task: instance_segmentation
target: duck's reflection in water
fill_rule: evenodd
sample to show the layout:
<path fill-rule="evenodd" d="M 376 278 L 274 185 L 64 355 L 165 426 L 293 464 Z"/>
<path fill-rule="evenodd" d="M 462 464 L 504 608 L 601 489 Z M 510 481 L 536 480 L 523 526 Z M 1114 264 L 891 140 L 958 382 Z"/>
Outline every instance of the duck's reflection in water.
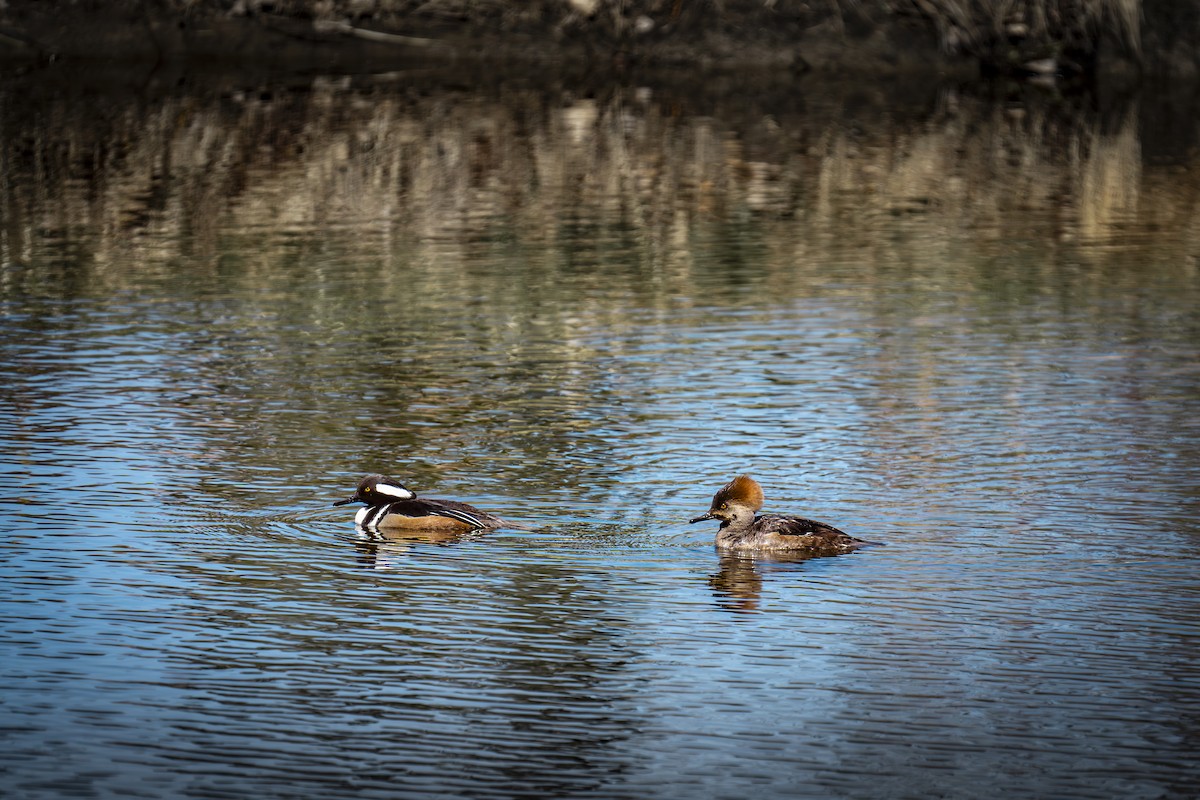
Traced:
<path fill-rule="evenodd" d="M 717 572 L 709 576 L 708 580 L 719 607 L 725 610 L 740 612 L 752 612 L 758 610 L 763 580 L 752 554 L 728 551 L 719 551 L 719 567 Z"/>
<path fill-rule="evenodd" d="M 803 569 L 805 563 L 819 557 L 799 553 L 773 552 L 769 554 L 727 550 L 719 550 L 719 569 L 708 577 L 708 584 L 712 589 L 718 608 L 733 612 L 757 612 L 759 608 L 765 575 L 778 576 L 782 573 L 794 573 Z"/>
<path fill-rule="evenodd" d="M 375 570 L 393 570 L 403 568 L 404 562 L 418 546 L 426 545 L 448 546 L 479 539 L 495 531 L 487 529 L 448 530 L 396 529 L 372 530 L 356 525 L 355 542 L 358 563 L 365 568 Z"/>

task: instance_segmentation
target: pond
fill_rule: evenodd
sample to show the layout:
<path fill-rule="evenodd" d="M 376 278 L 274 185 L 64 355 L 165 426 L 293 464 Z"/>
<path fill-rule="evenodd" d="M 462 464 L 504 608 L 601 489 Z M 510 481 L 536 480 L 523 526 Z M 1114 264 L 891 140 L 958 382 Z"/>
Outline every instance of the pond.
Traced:
<path fill-rule="evenodd" d="M 1184 797 L 1200 778 L 1200 190 L 1185 128 L 1168 138 L 1134 102 L 1099 109 L 1056 96 L 935 87 L 898 91 L 775 77 L 755 92 L 658 80 L 581 91 L 533 82 L 398 73 L 378 76 L 207 77 L 130 86 L 104 79 L 13 78 L 0 89 L 0 442 L 0 704 L 0 787 L 11 797 L 997 797 Z M 689 525 L 727 480 L 744 471 L 763 483 L 768 510 L 818 518 L 882 546 L 810 561 L 717 552 L 714 522 Z M 353 527 L 354 506 L 331 507 L 371 472 L 390 474 L 421 494 L 466 501 L 531 526 L 462 536 L 370 535 Z"/>

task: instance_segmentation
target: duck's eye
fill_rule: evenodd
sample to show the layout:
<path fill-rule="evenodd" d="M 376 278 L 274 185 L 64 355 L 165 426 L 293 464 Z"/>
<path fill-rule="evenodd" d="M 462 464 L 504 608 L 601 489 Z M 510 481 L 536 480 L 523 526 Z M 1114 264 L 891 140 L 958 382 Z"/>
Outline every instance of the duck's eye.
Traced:
<path fill-rule="evenodd" d="M 726 510 L 728 507 L 728 503 L 722 503 L 720 507 L 721 510 Z"/>

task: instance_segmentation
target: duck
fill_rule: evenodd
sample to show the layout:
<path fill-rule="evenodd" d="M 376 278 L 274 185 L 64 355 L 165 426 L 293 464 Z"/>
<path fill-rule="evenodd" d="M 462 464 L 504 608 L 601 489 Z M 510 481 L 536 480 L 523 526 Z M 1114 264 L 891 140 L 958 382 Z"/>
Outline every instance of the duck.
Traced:
<path fill-rule="evenodd" d="M 334 502 L 334 507 L 361 501 L 366 506 L 356 511 L 355 524 L 367 530 L 391 529 L 433 531 L 466 531 L 476 529 L 517 528 L 526 529 L 524 525 L 506 520 L 463 502 L 419 497 L 399 481 L 381 474 L 371 474 L 360 481 L 354 494 L 345 499 Z"/>
<path fill-rule="evenodd" d="M 736 477 L 714 494 L 709 511 L 690 520 L 690 524 L 713 519 L 721 521 L 716 537 L 716 546 L 723 550 L 786 552 L 793 555 L 818 556 L 830 556 L 854 551 L 870 543 L 852 536 L 828 524 L 796 516 L 768 514 L 758 515 L 764 504 L 764 494 L 759 483 L 747 473 Z"/>

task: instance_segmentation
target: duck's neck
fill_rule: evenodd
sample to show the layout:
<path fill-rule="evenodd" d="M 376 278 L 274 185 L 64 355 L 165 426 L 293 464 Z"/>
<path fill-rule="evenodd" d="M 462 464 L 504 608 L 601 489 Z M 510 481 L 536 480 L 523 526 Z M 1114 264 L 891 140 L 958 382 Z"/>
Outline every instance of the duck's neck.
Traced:
<path fill-rule="evenodd" d="M 733 539 L 740 538 L 749 533 L 756 518 L 755 511 L 748 507 L 738 507 L 731 518 L 723 522 L 718 533 L 718 539 Z"/>

